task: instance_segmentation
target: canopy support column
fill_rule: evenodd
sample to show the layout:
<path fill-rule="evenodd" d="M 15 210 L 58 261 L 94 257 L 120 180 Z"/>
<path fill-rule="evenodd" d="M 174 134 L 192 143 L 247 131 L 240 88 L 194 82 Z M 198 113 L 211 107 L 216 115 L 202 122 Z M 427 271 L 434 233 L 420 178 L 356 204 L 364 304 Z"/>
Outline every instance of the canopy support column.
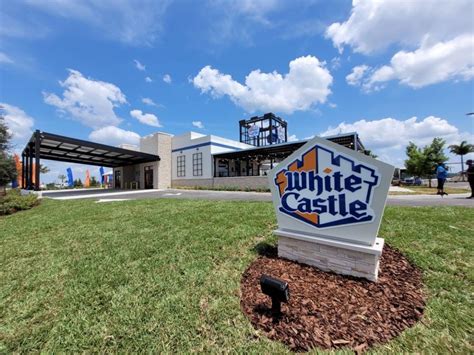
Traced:
<path fill-rule="evenodd" d="M 24 189 L 26 184 L 25 181 L 25 154 L 23 151 L 22 155 L 21 176 L 21 184 L 20 188 L 23 189 Z"/>
<path fill-rule="evenodd" d="M 40 131 L 36 129 L 35 136 L 35 190 L 38 191 L 40 190 L 40 146 L 41 140 Z"/>

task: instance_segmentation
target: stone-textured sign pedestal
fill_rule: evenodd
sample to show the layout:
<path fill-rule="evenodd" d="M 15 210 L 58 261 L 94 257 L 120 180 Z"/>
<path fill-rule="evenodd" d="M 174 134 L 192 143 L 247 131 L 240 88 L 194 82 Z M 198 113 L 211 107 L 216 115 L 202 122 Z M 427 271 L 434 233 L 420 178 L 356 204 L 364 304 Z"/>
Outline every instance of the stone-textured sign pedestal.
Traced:
<path fill-rule="evenodd" d="M 311 265 L 323 270 L 377 281 L 380 259 L 384 243 L 383 239 L 377 237 L 393 173 L 395 167 L 319 137 L 314 137 L 271 170 L 269 174 L 269 182 L 278 223 L 278 229 L 274 232 L 279 238 L 278 253 L 280 257 Z"/>
<path fill-rule="evenodd" d="M 384 242 L 383 238 L 377 238 L 373 246 L 368 246 L 333 240 L 325 238 L 311 237 L 287 231 L 277 230 L 274 232 L 278 237 L 278 256 L 284 258 L 313 266 L 325 271 L 331 271 L 339 274 L 348 275 L 365 278 L 372 281 L 377 281 L 379 266 L 379 260 L 382 253 Z"/>

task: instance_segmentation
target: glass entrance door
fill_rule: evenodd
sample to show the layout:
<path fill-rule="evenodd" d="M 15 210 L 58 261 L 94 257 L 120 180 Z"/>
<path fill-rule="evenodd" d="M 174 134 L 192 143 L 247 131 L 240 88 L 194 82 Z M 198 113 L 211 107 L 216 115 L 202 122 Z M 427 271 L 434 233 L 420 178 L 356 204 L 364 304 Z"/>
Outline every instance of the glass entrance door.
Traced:
<path fill-rule="evenodd" d="M 147 189 L 153 189 L 153 167 L 151 166 L 146 166 L 144 169 L 144 188 Z"/>

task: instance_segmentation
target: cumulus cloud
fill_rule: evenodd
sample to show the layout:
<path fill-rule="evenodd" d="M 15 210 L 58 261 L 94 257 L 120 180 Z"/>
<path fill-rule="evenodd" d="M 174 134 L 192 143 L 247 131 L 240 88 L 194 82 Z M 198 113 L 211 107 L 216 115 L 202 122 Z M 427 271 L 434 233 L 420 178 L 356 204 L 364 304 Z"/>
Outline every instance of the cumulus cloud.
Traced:
<path fill-rule="evenodd" d="M 170 84 L 172 81 L 172 79 L 170 75 L 169 74 L 165 74 L 163 77 L 163 81 L 166 83 Z"/>
<path fill-rule="evenodd" d="M 395 119 L 390 117 L 376 120 L 361 120 L 350 123 L 343 122 L 335 127 L 329 127 L 326 131 L 321 133 L 321 136 L 328 136 L 343 133 L 357 132 L 366 148 L 374 151 L 383 160 L 401 165 L 405 156 L 405 148 L 410 141 L 412 141 L 419 145 L 425 145 L 430 143 L 434 137 L 440 137 L 446 140 L 447 144 L 457 144 L 464 139 L 470 141 L 474 141 L 474 135 L 461 131 L 445 119 L 433 116 L 429 116 L 422 119 L 414 117 L 404 120 Z"/>
<path fill-rule="evenodd" d="M 12 136 L 13 144 L 19 144 L 29 139 L 33 131 L 34 119 L 23 111 L 23 110 L 16 106 L 5 103 L 0 103 L 0 107 L 7 127 L 9 132 Z"/>
<path fill-rule="evenodd" d="M 391 58 L 390 64 L 372 68 L 362 64 L 353 68 L 353 72 L 346 77 L 347 84 L 359 86 L 365 91 L 380 90 L 389 80 L 397 80 L 402 84 L 417 88 L 442 82 L 468 80 L 474 78 L 474 33 L 470 16 L 465 16 L 473 11 L 472 0 L 460 0 L 447 3 L 443 0 L 415 1 L 381 0 L 354 1 L 350 17 L 344 23 L 334 23 L 327 28 L 326 35 L 341 52 L 345 46 L 350 46 L 353 50 L 367 55 L 393 46 L 402 47 Z"/>
<path fill-rule="evenodd" d="M 400 51 L 393 56 L 389 66 L 384 66 L 375 71 L 369 79 L 369 85 L 394 79 L 398 80 L 403 84 L 416 88 L 449 80 L 467 80 L 474 77 L 474 35 L 462 35 L 450 41 L 437 43 L 431 46 L 423 46 L 412 52 Z"/>
<path fill-rule="evenodd" d="M 204 129 L 204 124 L 200 121 L 192 121 L 192 125 L 197 128 L 202 129 Z"/>
<path fill-rule="evenodd" d="M 146 78 L 145 76 L 145 81 L 148 83 L 150 83 L 154 81 L 150 78 L 152 77 L 147 76 Z"/>
<path fill-rule="evenodd" d="M 337 22 L 330 25 L 326 31 L 326 36 L 332 40 L 334 45 L 341 50 L 345 45 L 352 47 L 354 51 L 366 54 L 389 47 L 394 44 L 405 46 L 417 46 L 428 39 L 432 42 L 446 41 L 463 34 L 472 33 L 472 17 L 468 15 L 473 13 L 472 0 L 459 0 L 448 2 L 444 0 L 416 1 L 382 0 L 360 0 L 354 1 L 350 16 L 346 21 L 341 23 Z"/>
<path fill-rule="evenodd" d="M 140 140 L 140 135 L 132 131 L 128 131 L 114 126 L 106 126 L 93 131 L 89 135 L 89 140 L 115 146 L 122 144 L 127 144 L 138 145 Z"/>
<path fill-rule="evenodd" d="M 464 35 L 456 38 L 451 41 L 437 43 L 432 46 L 424 46 L 412 52 L 400 51 L 393 56 L 389 65 L 385 65 L 378 68 L 370 68 L 365 65 L 354 67 L 352 73 L 346 77 L 348 84 L 362 87 L 366 91 L 376 90 L 381 88 L 387 81 L 393 80 L 397 80 L 402 84 L 415 88 L 420 88 L 429 85 L 450 80 L 468 80 L 474 77 L 474 37 L 470 35 Z"/>
<path fill-rule="evenodd" d="M 197 88 L 203 93 L 208 93 L 217 98 L 227 95 L 234 103 L 249 112 L 262 111 L 273 111 L 287 113 L 309 110 L 318 103 L 324 103 L 331 92 L 330 88 L 333 79 L 325 64 L 312 55 L 294 59 L 289 64 L 289 73 L 282 75 L 275 71 L 270 73 L 264 73 L 259 70 L 255 70 L 247 74 L 244 85 L 234 80 L 230 75 L 221 73 L 210 66 L 203 67 L 193 80 L 193 84 Z"/>
<path fill-rule="evenodd" d="M 134 62 L 137 69 L 141 71 L 145 71 L 146 70 L 146 66 L 137 60 L 135 58 Z"/>
<path fill-rule="evenodd" d="M 355 66 L 350 74 L 346 76 L 346 80 L 349 85 L 356 86 L 360 85 L 362 78 L 363 80 L 364 75 L 369 67 L 366 65 L 358 65 L 360 66 Z"/>
<path fill-rule="evenodd" d="M 113 84 L 84 77 L 78 70 L 69 70 L 69 76 L 64 82 L 60 82 L 60 86 L 64 88 L 63 97 L 61 98 L 55 94 L 49 93 L 43 93 L 44 99 L 46 103 L 56 107 L 59 111 L 84 124 L 95 129 L 111 125 L 118 125 L 122 120 L 114 113 L 114 108 L 127 102 L 125 96 L 119 88 Z"/>
<path fill-rule="evenodd" d="M 157 117 L 153 114 L 148 113 L 144 113 L 140 110 L 135 109 L 135 110 L 130 111 L 130 115 L 135 118 L 140 122 L 147 125 L 157 127 L 162 127 Z"/>

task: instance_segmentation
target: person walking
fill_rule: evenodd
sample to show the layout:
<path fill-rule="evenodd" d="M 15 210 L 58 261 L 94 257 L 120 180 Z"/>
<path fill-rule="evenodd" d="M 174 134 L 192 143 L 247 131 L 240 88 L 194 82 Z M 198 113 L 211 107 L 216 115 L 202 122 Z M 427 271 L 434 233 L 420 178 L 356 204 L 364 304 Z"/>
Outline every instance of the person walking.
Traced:
<path fill-rule="evenodd" d="M 467 171 L 466 169 L 465 173 L 467 176 L 468 182 L 470 186 L 471 192 L 471 196 L 466 198 L 470 199 L 474 198 L 474 164 L 473 160 L 470 159 L 466 161 L 466 163 L 468 166 Z"/>
<path fill-rule="evenodd" d="M 442 196 L 447 195 L 448 195 L 444 190 L 444 184 L 446 180 L 447 176 L 447 171 L 442 162 L 439 162 L 436 169 L 437 180 L 438 182 L 437 191 L 438 189 L 437 194 Z"/>

